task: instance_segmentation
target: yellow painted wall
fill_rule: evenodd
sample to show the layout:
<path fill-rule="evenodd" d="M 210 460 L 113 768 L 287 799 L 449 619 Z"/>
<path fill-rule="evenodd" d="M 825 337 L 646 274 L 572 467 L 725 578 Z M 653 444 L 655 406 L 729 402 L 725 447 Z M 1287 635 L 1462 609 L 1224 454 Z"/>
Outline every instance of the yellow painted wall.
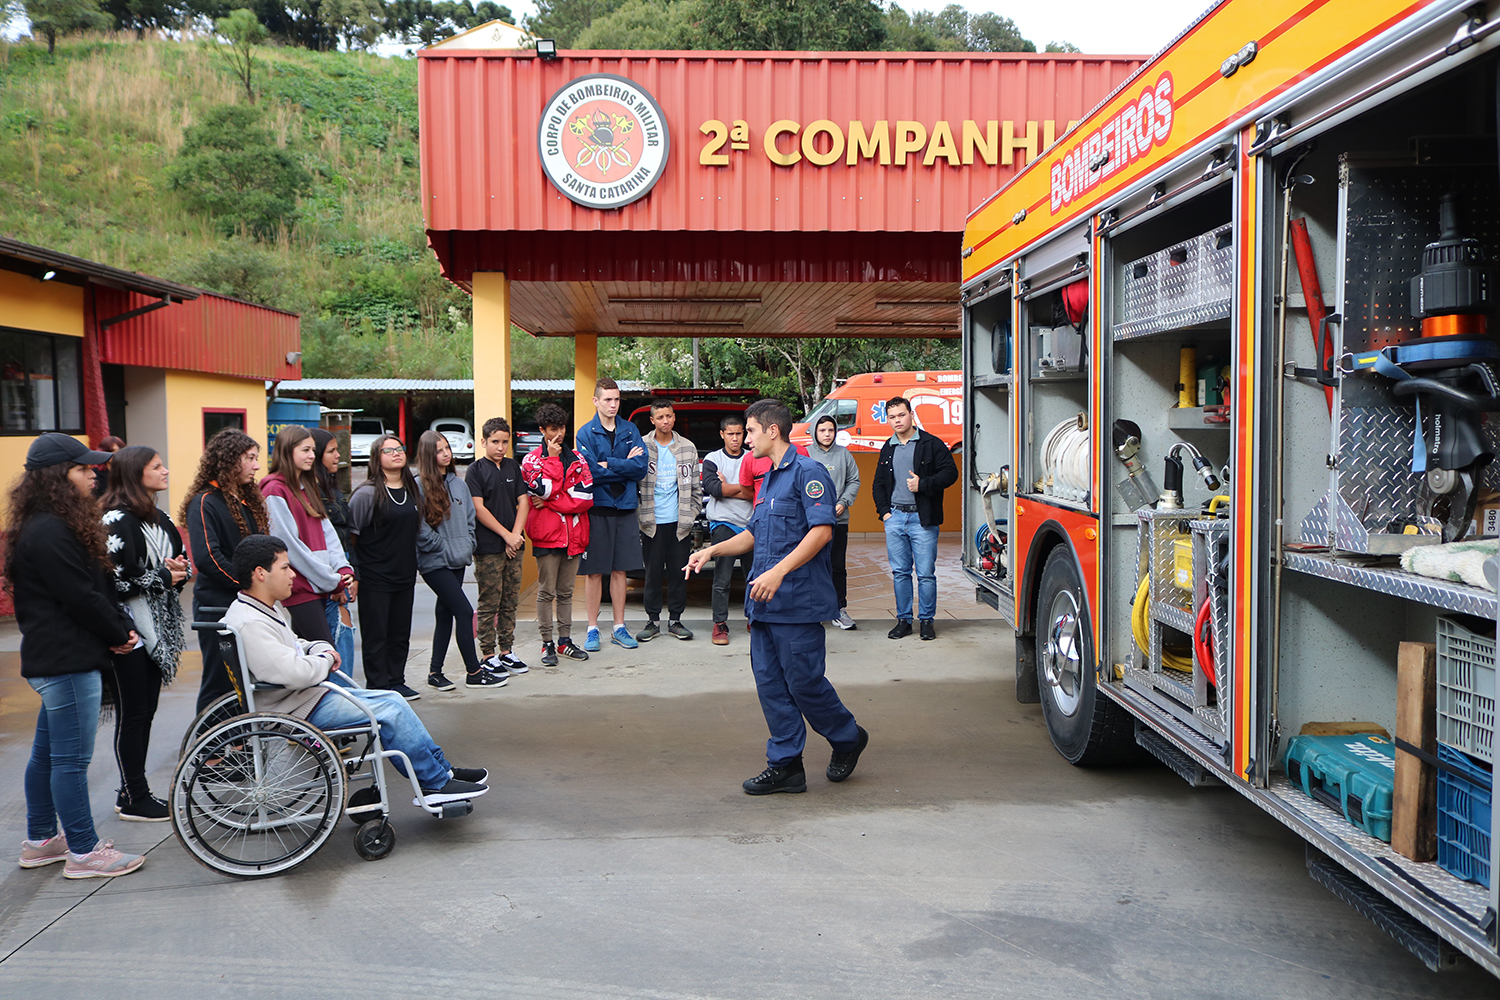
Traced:
<path fill-rule="evenodd" d="M 883 525 L 875 513 L 872 486 L 879 452 L 855 452 L 854 456 L 859 470 L 861 482 L 860 490 L 850 514 L 850 532 L 883 532 Z M 962 527 L 963 455 L 953 455 L 959 471 L 958 481 L 944 492 L 944 521 L 940 531 L 947 532 L 958 532 Z"/>
<path fill-rule="evenodd" d="M 510 393 L 511 372 L 509 284 L 503 272 L 474 272 L 472 279 L 474 393 L 474 417 L 472 422 L 477 436 L 482 433 L 482 425 L 487 419 L 498 416 L 503 417 L 514 427 Z"/>
<path fill-rule="evenodd" d="M 171 474 L 169 481 L 170 502 L 168 509 L 175 516 L 196 472 L 204 448 L 203 429 L 203 408 L 228 409 L 244 409 L 246 413 L 246 433 L 259 442 L 266 441 L 266 399 L 263 381 L 190 372 L 166 371 L 165 378 L 167 408 L 166 461 Z M 267 459 L 263 445 L 261 462 L 263 475 Z"/>
<path fill-rule="evenodd" d="M 81 337 L 84 333 L 84 288 L 55 281 L 43 282 L 35 278 L 11 271 L 0 270 L 0 325 L 29 330 Z"/>

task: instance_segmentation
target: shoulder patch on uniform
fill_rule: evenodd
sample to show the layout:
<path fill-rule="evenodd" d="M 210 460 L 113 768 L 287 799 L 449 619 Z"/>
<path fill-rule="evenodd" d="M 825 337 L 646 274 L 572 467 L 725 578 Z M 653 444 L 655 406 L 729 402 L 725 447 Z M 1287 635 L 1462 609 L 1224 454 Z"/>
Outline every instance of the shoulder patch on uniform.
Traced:
<path fill-rule="evenodd" d="M 824 493 L 824 485 L 819 479 L 810 479 L 805 486 L 806 495 L 810 498 L 815 500 L 820 498 Z"/>

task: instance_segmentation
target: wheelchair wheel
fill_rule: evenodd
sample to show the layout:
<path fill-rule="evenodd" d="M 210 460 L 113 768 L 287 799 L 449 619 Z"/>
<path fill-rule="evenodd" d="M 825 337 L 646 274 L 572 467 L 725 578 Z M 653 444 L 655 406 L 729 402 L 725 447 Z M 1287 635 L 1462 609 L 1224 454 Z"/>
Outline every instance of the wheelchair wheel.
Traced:
<path fill-rule="evenodd" d="M 367 861 L 381 860 L 389 855 L 395 846 L 396 836 L 394 829 L 386 819 L 378 818 L 363 822 L 355 833 L 354 840 L 355 850 L 361 858 Z"/>
<path fill-rule="evenodd" d="M 244 709 L 237 694 L 232 691 L 213 701 L 195 718 L 186 731 L 179 749 L 179 761 L 187 752 L 189 747 L 214 726 L 244 713 Z"/>
<path fill-rule="evenodd" d="M 264 877 L 289 870 L 316 852 L 331 835 L 343 811 L 347 790 L 343 763 L 326 735 L 310 723 L 288 715 L 259 713 L 231 719 L 208 730 L 183 754 L 173 779 L 171 807 L 172 827 L 188 853 L 209 869 L 240 878 Z"/>

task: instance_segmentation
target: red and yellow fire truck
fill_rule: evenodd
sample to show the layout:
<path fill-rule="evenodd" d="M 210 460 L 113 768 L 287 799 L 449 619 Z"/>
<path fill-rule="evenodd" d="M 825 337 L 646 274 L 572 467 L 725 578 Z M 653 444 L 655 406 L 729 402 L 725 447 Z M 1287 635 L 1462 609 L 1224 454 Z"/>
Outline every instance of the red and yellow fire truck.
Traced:
<path fill-rule="evenodd" d="M 1105 765 L 1154 755 L 1194 784 L 1229 785 L 1307 840 L 1309 873 L 1384 927 L 1435 970 L 1467 958 L 1500 975 L 1491 780 L 1495 727 L 1496 491 L 1500 484 L 1500 350 L 1495 335 L 1500 228 L 1500 162 L 1497 127 L 1500 3 L 1411 0 L 1222 0 L 970 216 L 963 243 L 965 567 L 982 598 L 1014 623 L 1017 697 L 1039 703 L 1054 747 L 1077 765 Z"/>

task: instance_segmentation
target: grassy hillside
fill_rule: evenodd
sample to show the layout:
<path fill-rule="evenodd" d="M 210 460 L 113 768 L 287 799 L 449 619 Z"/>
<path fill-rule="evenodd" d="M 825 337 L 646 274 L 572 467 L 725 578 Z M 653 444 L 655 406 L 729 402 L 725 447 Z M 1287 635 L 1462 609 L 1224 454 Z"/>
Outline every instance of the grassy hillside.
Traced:
<path fill-rule="evenodd" d="M 302 313 L 307 374 L 460 377 L 470 375 L 468 298 L 441 278 L 422 233 L 417 158 L 416 67 L 414 61 L 280 48 L 261 49 L 256 104 L 279 146 L 292 153 L 314 180 L 290 224 L 268 240 L 223 235 L 216 219 L 191 209 L 166 176 L 182 148 L 184 132 L 216 105 L 245 103 L 244 89 L 204 42 L 60 40 L 55 63 L 48 63 L 44 46 L 0 43 L 0 231 L 37 244 Z"/>

